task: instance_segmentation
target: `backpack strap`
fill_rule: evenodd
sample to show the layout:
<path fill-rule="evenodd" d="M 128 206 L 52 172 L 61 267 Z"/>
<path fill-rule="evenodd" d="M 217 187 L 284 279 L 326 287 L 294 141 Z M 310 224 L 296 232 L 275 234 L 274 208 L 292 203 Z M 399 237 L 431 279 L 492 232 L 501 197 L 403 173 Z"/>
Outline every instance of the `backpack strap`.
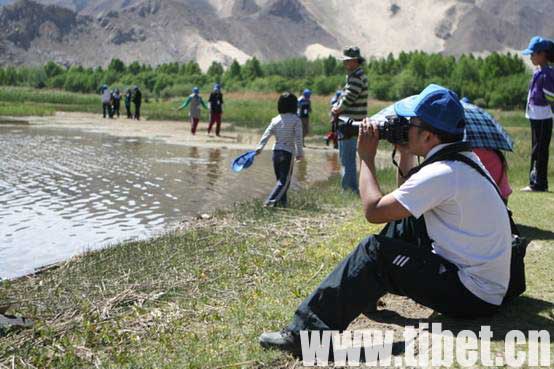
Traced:
<path fill-rule="evenodd" d="M 459 153 L 456 153 L 452 155 L 452 159 L 458 161 L 460 161 L 470 166 L 485 178 L 492 184 L 499 196 L 503 199 L 500 191 L 497 185 L 490 176 L 490 175 L 485 172 L 476 162 L 463 155 Z"/>
<path fill-rule="evenodd" d="M 467 151 L 471 151 L 469 144 L 466 142 L 458 142 L 441 149 L 421 164 L 415 167 L 408 173 L 408 177 L 418 171 L 423 167 L 434 162 L 441 161 L 460 161 L 471 167 L 485 178 L 492 184 L 500 198 L 505 202 L 498 187 L 492 179 L 476 162 L 461 154 L 461 152 Z M 512 217 L 512 212 L 507 206 L 506 208 L 510 222 L 512 234 L 520 236 L 519 230 Z"/>
<path fill-rule="evenodd" d="M 459 153 L 457 153 L 452 156 L 453 160 L 461 161 L 468 165 L 474 169 L 489 181 L 493 186 L 502 200 L 504 201 L 499 188 L 489 175 L 485 173 L 485 171 L 476 163 L 472 160 L 465 156 Z M 519 230 L 512 217 L 512 213 L 510 209 L 506 206 L 510 222 L 511 230 L 514 235 L 520 236 Z"/>

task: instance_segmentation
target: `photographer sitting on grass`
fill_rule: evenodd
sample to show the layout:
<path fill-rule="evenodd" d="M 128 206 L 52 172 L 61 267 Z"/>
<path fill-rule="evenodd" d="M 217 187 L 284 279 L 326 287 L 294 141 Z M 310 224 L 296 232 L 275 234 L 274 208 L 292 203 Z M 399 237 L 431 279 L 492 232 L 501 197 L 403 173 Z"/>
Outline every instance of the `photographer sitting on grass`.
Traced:
<path fill-rule="evenodd" d="M 281 332 L 265 333 L 260 336 L 260 343 L 263 347 L 280 349 L 299 355 L 301 351 L 299 331 L 345 330 L 360 313 L 377 312 L 377 301 L 386 293 L 402 295 L 443 314 L 455 317 L 473 317 L 490 315 L 498 310 L 507 292 L 510 277 L 511 233 L 509 217 L 505 206 L 476 156 L 462 140 L 464 128 L 464 110 L 455 93 L 441 86 L 430 85 L 414 99 L 395 104 L 396 115 L 408 119 L 408 144 L 397 147 L 400 151 L 400 172 L 412 174 L 392 193 L 383 196 L 376 176 L 375 161 L 379 139 L 378 123 L 366 119 L 362 122 L 358 139 L 358 151 L 361 162 L 360 193 L 366 219 L 372 223 L 389 223 L 381 234 L 371 236 L 362 241 L 297 308 L 292 323 Z M 422 156 L 426 159 L 420 166 L 415 167 L 415 156 Z M 462 156 L 462 159 L 451 159 L 452 155 Z"/>

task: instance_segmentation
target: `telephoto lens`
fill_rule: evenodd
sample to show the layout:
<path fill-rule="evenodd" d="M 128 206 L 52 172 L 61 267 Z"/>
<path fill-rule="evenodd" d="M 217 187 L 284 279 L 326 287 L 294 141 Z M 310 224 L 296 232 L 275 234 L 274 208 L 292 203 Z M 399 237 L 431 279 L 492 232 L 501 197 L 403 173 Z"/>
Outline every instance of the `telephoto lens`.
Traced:
<path fill-rule="evenodd" d="M 409 121 L 405 117 L 392 116 L 388 116 L 384 122 L 379 122 L 378 126 L 380 139 L 384 139 L 388 141 L 393 144 L 407 144 L 408 142 Z"/>
<path fill-rule="evenodd" d="M 405 117 L 391 116 L 387 116 L 385 121 L 378 122 L 379 138 L 384 139 L 393 144 L 407 144 L 408 142 L 409 121 Z M 338 118 L 338 131 L 342 133 L 352 131 L 353 127 L 359 127 L 361 122 L 354 120 L 350 118 L 342 116 Z"/>

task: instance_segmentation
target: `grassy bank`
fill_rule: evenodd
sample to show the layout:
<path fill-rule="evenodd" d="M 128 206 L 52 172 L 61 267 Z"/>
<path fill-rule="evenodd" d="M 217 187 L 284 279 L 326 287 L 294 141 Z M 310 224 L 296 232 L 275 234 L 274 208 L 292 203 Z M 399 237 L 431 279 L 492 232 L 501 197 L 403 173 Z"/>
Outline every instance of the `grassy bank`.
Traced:
<path fill-rule="evenodd" d="M 285 359 L 276 353 L 265 353 L 258 349 L 255 338 L 261 330 L 277 327 L 286 320 L 292 306 L 347 252 L 361 236 L 376 227 L 367 227 L 359 219 L 358 201 L 337 191 L 335 181 L 292 195 L 291 209 L 274 211 L 262 208 L 259 201 L 239 205 L 230 213 L 216 215 L 214 219 L 199 223 L 189 231 L 170 234 L 149 242 L 136 242 L 82 256 L 54 270 L 11 283 L 5 282 L 0 290 L 3 300 L 18 301 L 17 310 L 37 318 L 38 324 L 34 329 L 11 335 L 0 341 L 0 363 L 8 364 L 13 356 L 21 366 L 24 362 L 39 367 L 64 368 L 89 367 L 97 363 L 102 367 L 179 367 L 201 368 L 252 360 L 269 365 Z"/>
<path fill-rule="evenodd" d="M 0 364 L 7 367 L 70 368 L 185 368 L 298 367 L 292 358 L 277 352 L 260 350 L 256 340 L 261 331 L 278 329 L 288 322 L 295 307 L 340 259 L 345 256 L 364 236 L 379 229 L 363 221 L 358 198 L 340 193 L 336 179 L 312 188 L 292 193 L 289 209 L 263 209 L 259 200 L 238 205 L 228 213 L 216 213 L 213 219 L 199 221 L 186 229 L 150 241 L 129 243 L 76 258 L 58 268 L 12 282 L 3 282 L 0 287 L 0 301 L 13 301 L 14 311 L 34 318 L 38 322 L 33 329 L 12 333 L 0 340 Z M 492 319 L 484 321 L 454 321 L 438 318 L 449 329 L 457 330 L 473 328 L 482 324 L 491 325 L 495 335 L 492 346 L 495 351 L 502 350 L 502 337 L 510 329 L 546 329 L 554 336 L 554 286 L 552 274 L 554 267 L 554 195 L 550 193 L 537 194 L 519 193 L 516 189 L 525 186 L 529 159 L 529 132 L 526 120 L 519 113 L 504 113 L 500 116 L 517 143 L 515 152 L 508 155 L 511 182 L 516 191 L 510 199 L 510 204 L 525 236 L 534 239 L 526 257 L 528 289 L 525 295 Z M 381 172 L 385 191 L 392 189 L 392 171 Z M 415 304 L 386 297 L 387 306 L 409 305 L 417 309 Z M 554 163 L 550 162 L 550 175 L 554 174 Z"/>
<path fill-rule="evenodd" d="M 19 87 L 0 87 L 0 116 L 37 116 L 52 115 L 57 111 L 101 113 L 100 95 L 82 94 L 43 89 L 43 90 Z M 277 113 L 276 104 L 279 94 L 265 93 L 232 92 L 224 94 L 225 104 L 224 121 L 243 127 L 259 129 L 263 129 Z M 187 110 L 176 111 L 184 99 L 158 100 L 149 99 L 143 103 L 142 114 L 146 120 L 187 120 Z M 330 126 L 328 114 L 330 97 L 322 96 L 312 96 L 313 112 L 311 119 L 312 127 L 312 134 L 321 135 L 328 131 Z M 374 113 L 387 104 L 383 102 L 371 102 L 370 107 L 370 113 Z M 202 119 L 208 119 L 205 109 L 202 113 Z M 207 101 L 207 94 L 202 95 Z M 120 111 L 124 112 L 123 104 Z"/>

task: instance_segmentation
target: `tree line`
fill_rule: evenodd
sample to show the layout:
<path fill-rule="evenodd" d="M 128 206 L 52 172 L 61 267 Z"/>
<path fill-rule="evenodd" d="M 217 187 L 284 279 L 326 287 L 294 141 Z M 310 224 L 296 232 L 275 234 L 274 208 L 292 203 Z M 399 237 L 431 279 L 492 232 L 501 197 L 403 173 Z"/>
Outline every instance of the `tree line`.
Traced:
<path fill-rule="evenodd" d="M 296 58 L 261 63 L 257 58 L 250 59 L 241 65 L 236 60 L 226 69 L 221 63 L 213 62 L 205 73 L 195 61 L 183 63 L 174 62 L 154 66 L 133 62 L 127 65 L 118 59 L 112 59 L 107 67 L 87 68 L 77 65 L 67 67 L 51 62 L 39 67 L 0 67 L 0 85 L 61 89 L 74 92 L 91 93 L 97 92 L 103 83 L 122 89 L 136 85 L 140 86 L 148 95 L 163 98 L 188 95 L 194 85 L 206 92 L 210 91 L 213 83 L 219 82 L 227 92 L 244 90 L 266 92 L 299 91 L 309 87 L 315 94 L 328 95 L 344 85 L 345 72 L 340 61 L 331 56 L 326 58 L 310 61 L 305 58 Z M 527 87 L 531 72 L 517 55 L 493 53 L 485 57 L 477 57 L 473 55 L 464 55 L 457 57 L 416 51 L 412 52 L 402 52 L 397 56 L 390 55 L 384 58 L 371 58 L 364 65 L 369 81 L 369 89 L 372 97 L 382 100 L 396 100 L 419 92 L 428 84 L 432 82 L 444 85 L 454 90 L 461 96 L 465 96 L 482 106 L 509 109 L 523 107 L 526 101 Z"/>

